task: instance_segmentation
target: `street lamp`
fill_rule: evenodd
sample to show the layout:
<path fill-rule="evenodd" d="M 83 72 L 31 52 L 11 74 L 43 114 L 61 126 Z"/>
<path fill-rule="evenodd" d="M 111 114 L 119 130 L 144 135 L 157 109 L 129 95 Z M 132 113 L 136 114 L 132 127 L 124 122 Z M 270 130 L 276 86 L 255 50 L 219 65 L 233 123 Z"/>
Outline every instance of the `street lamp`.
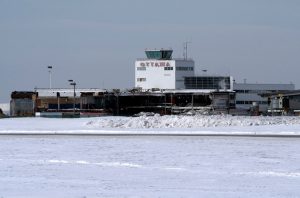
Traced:
<path fill-rule="evenodd" d="M 54 67 L 51 66 L 46 67 L 48 68 L 49 76 L 49 87 L 51 90 L 52 86 L 52 68 Z"/>
<path fill-rule="evenodd" d="M 72 80 L 67 80 L 71 83 L 69 84 L 73 86 L 74 93 L 73 91 L 73 114 L 75 117 L 75 101 L 76 93 L 75 92 L 76 82 Z"/>

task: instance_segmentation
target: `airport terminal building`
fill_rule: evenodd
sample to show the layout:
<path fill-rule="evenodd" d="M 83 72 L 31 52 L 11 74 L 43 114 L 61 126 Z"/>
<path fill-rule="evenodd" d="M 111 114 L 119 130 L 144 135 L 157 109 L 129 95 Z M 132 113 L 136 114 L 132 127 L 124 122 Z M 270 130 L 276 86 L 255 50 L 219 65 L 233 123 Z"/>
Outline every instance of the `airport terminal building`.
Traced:
<path fill-rule="evenodd" d="M 66 116 L 78 115 L 83 116 L 118 115 L 133 115 L 143 112 L 147 112 L 158 113 L 162 115 L 169 114 L 180 114 L 195 111 L 206 111 L 210 113 L 221 113 L 239 115 L 257 115 L 263 112 L 267 112 L 268 104 L 268 99 L 261 97 L 261 94 L 292 90 L 296 89 L 293 84 L 260 84 L 236 83 L 232 76 L 220 75 L 203 75 L 199 76 L 195 75 L 195 62 L 187 57 L 183 58 L 172 58 L 173 49 L 161 49 L 159 50 L 145 50 L 146 58 L 137 59 L 134 66 L 135 70 L 135 85 L 133 89 L 122 90 L 116 89 L 111 90 L 101 89 L 82 89 L 76 88 L 72 89 L 56 88 L 37 88 L 33 91 L 26 92 L 13 92 L 11 96 L 11 116 L 31 116 L 35 115 Z"/>

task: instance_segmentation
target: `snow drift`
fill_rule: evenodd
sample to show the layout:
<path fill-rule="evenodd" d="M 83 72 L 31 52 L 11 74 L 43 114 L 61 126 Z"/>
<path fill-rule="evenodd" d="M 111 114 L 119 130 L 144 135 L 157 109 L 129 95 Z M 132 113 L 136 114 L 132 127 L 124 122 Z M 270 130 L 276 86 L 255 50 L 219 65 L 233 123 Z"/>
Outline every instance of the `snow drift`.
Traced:
<path fill-rule="evenodd" d="M 245 116 L 216 115 L 209 116 L 205 115 L 185 116 L 172 115 L 168 116 L 161 116 L 157 114 L 153 116 L 127 117 L 103 117 L 89 121 L 86 124 L 87 126 L 101 128 L 192 128 L 215 127 L 242 126 L 252 126 L 275 125 L 289 125 L 300 124 L 300 117 L 292 116 L 267 117 L 265 116 L 252 116 L 254 117 Z"/>

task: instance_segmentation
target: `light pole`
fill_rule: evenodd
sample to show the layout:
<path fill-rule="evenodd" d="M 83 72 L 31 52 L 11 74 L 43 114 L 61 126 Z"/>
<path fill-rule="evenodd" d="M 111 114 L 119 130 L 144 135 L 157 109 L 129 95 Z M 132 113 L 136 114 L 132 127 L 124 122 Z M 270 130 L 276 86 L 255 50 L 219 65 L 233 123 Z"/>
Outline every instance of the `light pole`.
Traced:
<path fill-rule="evenodd" d="M 49 76 L 49 88 L 52 89 L 52 68 L 54 67 L 51 66 L 46 67 L 48 68 Z"/>
<path fill-rule="evenodd" d="M 71 86 L 72 84 L 73 88 L 73 92 L 74 90 L 73 95 L 73 114 L 75 117 L 75 103 L 76 91 L 75 93 L 76 82 L 72 80 L 69 80 Z"/>

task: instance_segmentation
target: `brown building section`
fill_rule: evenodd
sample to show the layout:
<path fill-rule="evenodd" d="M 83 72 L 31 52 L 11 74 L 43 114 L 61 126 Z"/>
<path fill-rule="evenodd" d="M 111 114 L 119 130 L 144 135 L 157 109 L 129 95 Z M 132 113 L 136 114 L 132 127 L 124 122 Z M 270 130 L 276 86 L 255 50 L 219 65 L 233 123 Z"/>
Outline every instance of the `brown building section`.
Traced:
<path fill-rule="evenodd" d="M 37 97 L 37 93 L 35 92 L 29 92 L 23 91 L 19 92 L 15 91 L 11 93 L 10 110 L 10 115 L 13 117 L 21 117 L 34 116 L 35 114 L 35 102 Z"/>
<path fill-rule="evenodd" d="M 205 109 L 213 113 L 229 113 L 229 110 L 235 108 L 235 92 L 210 92 L 206 93 L 200 92 L 163 92 L 159 91 L 147 92 L 142 92 L 138 90 L 129 90 L 125 92 L 122 92 L 114 90 L 110 92 L 87 92 L 89 91 L 82 92 L 74 98 L 71 93 L 69 96 L 63 96 L 62 92 L 53 92 L 51 89 L 51 93 L 49 96 L 43 95 L 38 92 L 13 92 L 11 97 L 11 116 L 34 116 L 36 112 L 42 116 L 44 115 L 58 117 L 68 116 L 74 114 L 84 116 L 118 115 L 130 116 L 143 112 L 151 112 L 163 115 L 168 114 L 181 114 L 193 110 L 201 110 Z"/>

